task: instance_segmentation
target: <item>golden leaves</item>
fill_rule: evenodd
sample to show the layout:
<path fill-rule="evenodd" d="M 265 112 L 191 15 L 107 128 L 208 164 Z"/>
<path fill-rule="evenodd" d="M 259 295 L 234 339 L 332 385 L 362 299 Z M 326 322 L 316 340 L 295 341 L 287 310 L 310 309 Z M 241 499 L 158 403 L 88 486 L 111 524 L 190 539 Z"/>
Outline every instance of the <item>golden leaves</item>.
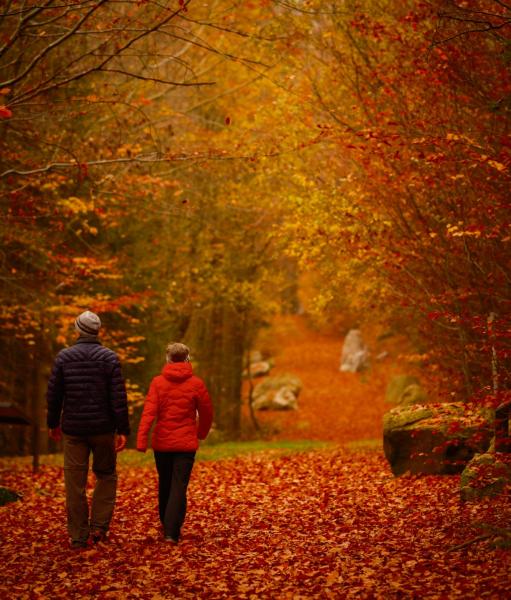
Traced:
<path fill-rule="evenodd" d="M 87 200 L 73 196 L 71 196 L 66 198 L 62 198 L 57 201 L 58 206 L 62 207 L 67 213 L 77 215 L 86 213 L 94 211 L 94 202 L 91 200 Z"/>

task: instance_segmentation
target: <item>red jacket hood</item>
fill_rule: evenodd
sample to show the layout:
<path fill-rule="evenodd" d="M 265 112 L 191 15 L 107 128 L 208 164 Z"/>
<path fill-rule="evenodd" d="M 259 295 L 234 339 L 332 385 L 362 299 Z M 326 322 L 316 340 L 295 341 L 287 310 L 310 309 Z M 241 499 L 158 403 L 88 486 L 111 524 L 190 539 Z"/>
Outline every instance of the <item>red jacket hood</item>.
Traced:
<path fill-rule="evenodd" d="M 175 363 L 169 363 L 165 365 L 162 371 L 162 375 L 167 379 L 171 381 L 177 382 L 181 382 L 191 377 L 193 373 L 192 366 L 189 362 L 177 362 Z"/>

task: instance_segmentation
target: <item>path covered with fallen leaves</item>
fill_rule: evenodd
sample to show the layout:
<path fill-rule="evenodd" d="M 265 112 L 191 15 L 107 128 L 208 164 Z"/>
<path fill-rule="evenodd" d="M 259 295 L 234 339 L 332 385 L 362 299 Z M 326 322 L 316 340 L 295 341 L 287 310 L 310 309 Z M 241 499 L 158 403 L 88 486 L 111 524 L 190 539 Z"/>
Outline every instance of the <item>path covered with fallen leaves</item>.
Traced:
<path fill-rule="evenodd" d="M 273 437 L 279 439 L 303 439 L 326 440 L 344 444 L 365 439 L 381 439 L 383 414 L 390 409 L 384 400 L 386 386 L 392 376 L 402 372 L 403 368 L 400 364 L 399 353 L 401 341 L 394 338 L 378 341 L 376 334 L 367 335 L 372 357 L 369 369 L 362 373 L 341 373 L 339 369 L 343 340 L 341 333 L 318 331 L 308 326 L 306 318 L 297 316 L 283 316 L 276 319 L 268 334 L 261 336 L 262 349 L 270 353 L 275 362 L 271 375 L 293 374 L 299 377 L 303 385 L 298 401 L 299 411 L 259 412 L 256 417 L 264 425 L 270 425 L 275 431 Z M 375 357 L 385 351 L 389 355 L 380 361 Z M 254 379 L 255 385 L 264 378 Z"/>
<path fill-rule="evenodd" d="M 375 365 L 369 378 L 337 372 L 341 340 L 325 334 L 308 332 L 303 322 L 280 322 L 275 372 L 295 372 L 304 382 L 299 411 L 278 415 L 279 437 L 322 439 L 339 443 L 331 449 L 277 457 L 274 453 L 261 453 L 234 459 L 196 464 L 189 490 L 189 511 L 181 543 L 176 547 L 163 541 L 156 514 L 156 476 L 153 468 L 122 466 L 119 473 L 119 495 L 109 541 L 84 551 L 70 551 L 66 533 L 63 476 L 61 467 L 45 465 L 35 477 L 22 461 L 0 459 L 1 484 L 23 493 L 23 500 L 0 508 L 0 598 L 29 600 L 76 599 L 272 599 L 447 599 L 510 598 L 511 552 L 493 547 L 498 534 L 477 541 L 489 523 L 495 528 L 510 526 L 511 508 L 506 500 L 468 504 L 459 503 L 458 477 L 393 477 L 380 450 L 350 451 L 345 444 L 354 440 L 381 437 L 381 416 L 387 408 L 383 401 L 384 385 L 393 365 Z"/>
<path fill-rule="evenodd" d="M 1 508 L 1 564 L 0 597 L 21 599 L 86 598 L 111 599 L 134 598 L 157 600 L 164 598 L 260 599 L 343 598 L 509 598 L 510 553 L 475 544 L 453 551 L 448 550 L 482 533 L 475 525 L 487 521 L 506 523 L 510 516 L 508 507 L 494 507 L 490 504 L 463 506 L 458 502 L 457 477 L 393 478 L 380 454 L 335 450 L 272 458 L 262 455 L 218 462 L 197 463 L 190 489 L 190 509 L 182 542 L 176 547 L 165 543 L 156 524 L 156 479 L 153 469 L 125 469 L 121 471 L 119 500 L 109 541 L 83 552 L 70 551 L 64 529 L 64 493 L 61 468 L 47 466 L 33 480 L 27 466 L 4 474 L 9 484 L 25 492 L 25 500 Z"/>

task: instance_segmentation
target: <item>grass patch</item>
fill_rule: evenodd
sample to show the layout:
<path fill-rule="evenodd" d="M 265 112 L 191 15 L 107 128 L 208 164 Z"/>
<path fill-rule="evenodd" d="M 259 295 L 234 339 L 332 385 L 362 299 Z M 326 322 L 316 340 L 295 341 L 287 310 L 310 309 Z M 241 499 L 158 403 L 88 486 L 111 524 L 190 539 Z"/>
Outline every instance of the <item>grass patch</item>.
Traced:
<path fill-rule="evenodd" d="M 309 440 L 278 440 L 274 441 L 254 440 L 255 441 L 225 442 L 214 444 L 202 444 L 196 456 L 197 461 L 210 461 L 223 460 L 245 455 L 263 453 L 279 456 L 302 452 L 332 448 L 334 444 L 328 442 Z M 118 455 L 118 466 L 123 467 L 141 467 L 154 466 L 153 452 L 149 450 L 143 453 L 130 449 L 122 452 Z M 50 466 L 63 466 L 63 453 L 47 455 L 40 455 L 40 464 Z M 32 456 L 23 457 L 3 457 L 1 461 L 5 464 L 27 465 L 32 463 Z"/>
<path fill-rule="evenodd" d="M 360 440 L 356 440 L 351 442 L 346 443 L 345 447 L 353 451 L 365 451 L 369 450 L 376 451 L 382 451 L 383 443 L 381 439 L 364 439 Z"/>
<path fill-rule="evenodd" d="M 327 449 L 333 447 L 332 443 L 319 441 L 307 440 L 270 441 L 256 440 L 255 441 L 225 442 L 214 444 L 202 444 L 197 453 L 196 458 L 197 461 L 212 461 L 223 460 L 245 455 L 265 453 L 274 456 L 279 456 L 291 454 L 298 452 Z M 141 453 L 134 450 L 128 450 L 123 452 L 119 456 L 119 464 L 129 466 L 151 466 L 154 464 L 153 453 L 149 450 L 145 453 Z"/>
<path fill-rule="evenodd" d="M 236 442 L 226 442 L 214 445 L 202 445 L 197 454 L 197 460 L 220 460 L 235 457 L 241 455 L 266 452 L 270 452 L 277 455 L 284 455 L 315 450 L 328 449 L 334 445 L 328 442 L 309 440 L 284 440 L 270 441 L 254 440 L 256 441 Z"/>

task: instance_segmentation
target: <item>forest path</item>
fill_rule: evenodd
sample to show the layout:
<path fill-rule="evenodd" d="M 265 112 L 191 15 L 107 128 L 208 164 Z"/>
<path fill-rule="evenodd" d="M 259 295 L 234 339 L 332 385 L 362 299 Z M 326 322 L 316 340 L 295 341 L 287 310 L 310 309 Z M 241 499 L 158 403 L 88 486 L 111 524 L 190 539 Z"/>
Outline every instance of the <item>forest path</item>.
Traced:
<path fill-rule="evenodd" d="M 459 504 L 458 477 L 392 477 L 382 453 L 336 449 L 276 457 L 260 454 L 216 462 L 197 462 L 189 489 L 189 511 L 179 546 L 163 542 L 157 516 L 156 474 L 153 467 L 120 468 L 119 493 L 109 541 L 81 552 L 69 550 L 65 528 L 65 501 L 62 467 L 45 466 L 35 478 L 26 464 L 18 469 L 0 464 L 0 476 L 9 487 L 24 492 L 24 500 L 0 508 L 0 562 L 2 566 L 0 597 L 15 600 L 131 600 L 266 600 L 347 599 L 416 600 L 509 598 L 510 552 L 492 549 L 484 541 L 449 551 L 482 533 L 475 525 L 489 521 L 502 527 L 510 520 L 509 506 L 490 503 L 467 505 Z"/>
<path fill-rule="evenodd" d="M 24 494 L 23 500 L 0 508 L 0 563 L 4 569 L 0 581 L 0 598 L 27 600 L 136 600 L 370 600 L 509 599 L 510 552 L 489 547 L 488 539 L 463 545 L 480 536 L 485 524 L 503 528 L 511 521 L 511 509 L 506 499 L 470 504 L 459 503 L 459 476 L 393 477 L 381 451 L 348 449 L 344 445 L 359 439 L 381 439 L 381 416 L 386 409 L 383 398 L 385 384 L 394 367 L 391 358 L 362 375 L 342 374 L 337 370 L 343 339 L 310 330 L 301 318 L 282 319 L 271 333 L 276 374 L 289 371 L 300 376 L 305 384 L 298 412 L 259 414 L 260 418 L 280 423 L 282 439 L 295 436 L 339 442 L 333 448 L 282 456 L 266 452 L 220 461 L 200 461 L 195 465 L 189 489 L 189 508 L 182 539 L 177 547 L 163 541 L 157 517 L 157 479 L 154 467 L 120 465 L 118 498 L 109 541 L 81 552 L 70 551 L 65 528 L 65 497 L 62 467 L 45 465 L 35 477 L 27 464 L 15 459 L 0 459 L 0 479 L 3 484 Z"/>
<path fill-rule="evenodd" d="M 397 359 L 396 340 L 378 341 L 376 335 L 367 334 L 367 340 L 371 353 L 371 367 L 362 373 L 342 373 L 339 369 L 343 338 L 340 333 L 336 335 L 319 331 L 308 324 L 305 316 L 292 316 L 277 317 L 271 328 L 260 337 L 261 349 L 270 352 L 276 363 L 270 375 L 295 374 L 302 380 L 303 388 L 298 398 L 298 411 L 259 411 L 256 416 L 261 423 L 276 428 L 275 439 L 306 439 L 332 441 L 342 444 L 362 440 L 377 440 L 382 438 L 382 417 L 392 407 L 384 401 L 386 387 L 392 376 L 402 371 Z M 380 361 L 374 358 L 385 349 L 389 353 L 388 357 Z M 258 378 L 255 383 L 264 379 Z"/>

